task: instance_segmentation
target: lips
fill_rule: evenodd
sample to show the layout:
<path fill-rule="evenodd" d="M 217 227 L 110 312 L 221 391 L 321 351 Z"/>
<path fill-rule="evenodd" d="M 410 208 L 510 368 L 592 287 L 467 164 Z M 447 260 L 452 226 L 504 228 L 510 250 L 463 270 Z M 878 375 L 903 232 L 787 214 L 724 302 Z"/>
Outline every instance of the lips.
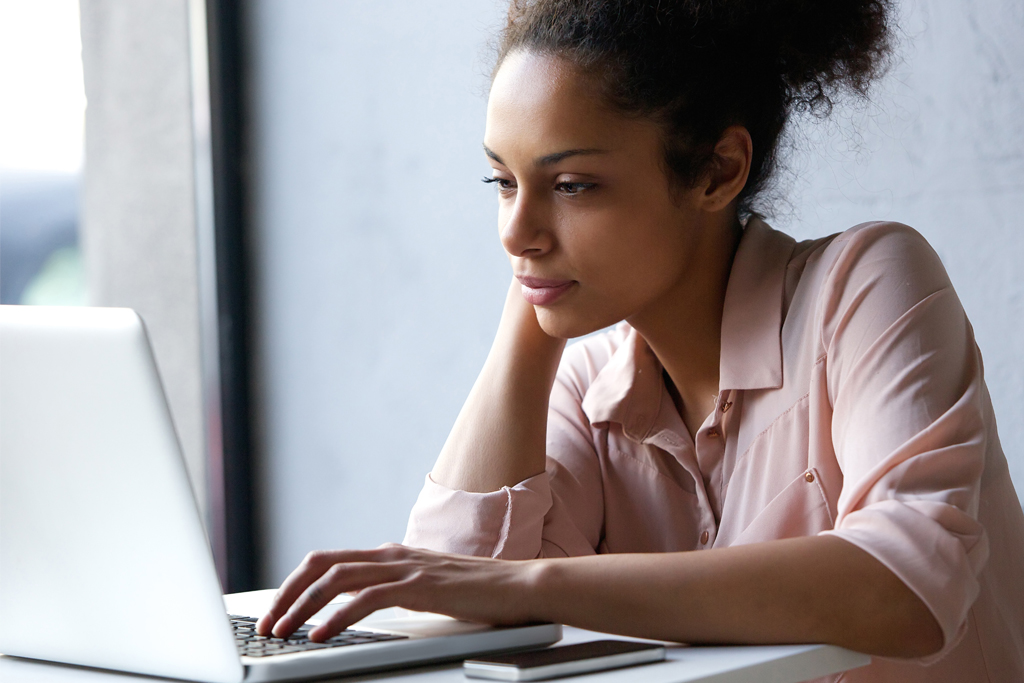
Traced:
<path fill-rule="evenodd" d="M 552 304 L 559 299 L 577 283 L 572 280 L 561 280 L 540 278 L 522 275 L 516 275 L 522 287 L 522 294 L 525 300 L 532 305 L 543 306 Z"/>

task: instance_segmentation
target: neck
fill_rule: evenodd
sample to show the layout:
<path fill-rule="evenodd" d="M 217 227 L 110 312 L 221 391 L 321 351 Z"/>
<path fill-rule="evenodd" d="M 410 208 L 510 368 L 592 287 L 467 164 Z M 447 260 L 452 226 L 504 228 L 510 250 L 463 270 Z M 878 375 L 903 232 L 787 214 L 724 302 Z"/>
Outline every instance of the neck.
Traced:
<path fill-rule="evenodd" d="M 704 236 L 681 280 L 654 304 L 627 321 L 645 340 L 664 368 L 670 382 L 667 387 L 692 438 L 715 406 L 719 389 L 722 319 L 726 290 L 734 256 L 743 230 L 734 213 L 711 217 L 705 225 L 695 226 Z"/>

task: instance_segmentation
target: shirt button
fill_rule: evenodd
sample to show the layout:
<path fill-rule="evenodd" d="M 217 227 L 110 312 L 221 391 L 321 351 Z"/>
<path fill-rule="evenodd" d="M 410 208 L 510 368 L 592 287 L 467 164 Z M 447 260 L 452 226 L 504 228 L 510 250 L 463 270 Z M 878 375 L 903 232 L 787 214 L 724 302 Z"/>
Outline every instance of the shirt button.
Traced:
<path fill-rule="evenodd" d="M 709 537 L 709 533 L 706 529 L 705 531 L 703 531 L 700 537 L 700 542 L 702 545 L 706 545 L 708 541 Z"/>
<path fill-rule="evenodd" d="M 807 482 L 810 483 L 814 482 L 815 477 L 813 473 L 809 471 L 805 473 L 804 477 Z"/>
<path fill-rule="evenodd" d="M 732 405 L 732 401 L 724 401 L 721 405 L 719 410 L 723 413 L 727 412 Z"/>
<path fill-rule="evenodd" d="M 710 438 L 715 438 L 719 437 L 719 433 L 717 429 L 718 428 L 712 428 L 707 431 L 707 436 Z"/>

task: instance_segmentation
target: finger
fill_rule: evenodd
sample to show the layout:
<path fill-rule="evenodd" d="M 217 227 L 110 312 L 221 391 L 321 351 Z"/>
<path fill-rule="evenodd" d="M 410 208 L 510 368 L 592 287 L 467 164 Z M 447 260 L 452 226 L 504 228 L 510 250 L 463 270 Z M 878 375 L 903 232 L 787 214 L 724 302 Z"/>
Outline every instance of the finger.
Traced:
<path fill-rule="evenodd" d="M 313 551 L 306 555 L 302 562 L 293 570 L 281 585 L 276 594 L 267 613 L 258 620 L 256 627 L 257 633 L 264 636 L 269 635 L 278 620 L 286 613 L 293 603 L 307 588 L 314 581 L 338 561 L 343 561 L 349 555 L 349 551 Z"/>
<path fill-rule="evenodd" d="M 293 603 L 272 629 L 276 637 L 286 637 L 315 614 L 328 605 L 333 598 L 342 592 L 365 589 L 381 583 L 387 583 L 400 579 L 408 570 L 400 564 L 385 564 L 373 562 L 358 562 L 354 563 L 335 564 L 314 581 Z"/>
<path fill-rule="evenodd" d="M 277 592 L 267 613 L 257 621 L 256 632 L 264 636 L 269 635 L 280 618 L 285 615 L 296 599 L 317 579 L 334 564 L 348 562 L 371 562 L 389 558 L 404 548 L 390 544 L 375 550 L 354 550 L 314 551 L 309 553 L 298 566 L 285 580 Z"/>
<path fill-rule="evenodd" d="M 380 584 L 364 589 L 350 602 L 342 606 L 323 623 L 310 631 L 308 635 L 311 641 L 321 642 L 337 635 L 353 624 L 367 617 L 379 609 L 401 606 L 402 598 L 408 585 L 406 581 L 398 581 L 389 583 Z"/>

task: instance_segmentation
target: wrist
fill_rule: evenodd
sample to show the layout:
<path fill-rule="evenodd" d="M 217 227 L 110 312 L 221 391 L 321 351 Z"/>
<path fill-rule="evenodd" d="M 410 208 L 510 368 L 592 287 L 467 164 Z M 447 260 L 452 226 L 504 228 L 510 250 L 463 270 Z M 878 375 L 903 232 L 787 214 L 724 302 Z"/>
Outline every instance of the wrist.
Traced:
<path fill-rule="evenodd" d="M 565 339 L 550 336 L 540 327 L 534 307 L 523 299 L 518 282 L 514 280 L 508 292 L 500 324 L 491 352 L 489 360 L 496 361 L 510 372 L 513 377 L 522 379 L 524 375 L 543 379 L 547 384 L 552 381 L 566 343 Z"/>
<path fill-rule="evenodd" d="M 523 298 L 519 282 L 513 279 L 506 296 L 501 323 L 499 327 L 499 334 L 504 333 L 513 337 L 521 343 L 536 347 L 561 350 L 567 340 L 548 335 L 541 326 L 538 320 L 535 307 Z"/>
<path fill-rule="evenodd" d="M 558 607 L 558 600 L 564 596 L 559 589 L 561 569 L 559 561 L 551 559 L 537 559 L 523 563 L 521 596 L 525 596 L 527 619 L 531 621 L 556 623 L 560 621 L 560 611 Z"/>

